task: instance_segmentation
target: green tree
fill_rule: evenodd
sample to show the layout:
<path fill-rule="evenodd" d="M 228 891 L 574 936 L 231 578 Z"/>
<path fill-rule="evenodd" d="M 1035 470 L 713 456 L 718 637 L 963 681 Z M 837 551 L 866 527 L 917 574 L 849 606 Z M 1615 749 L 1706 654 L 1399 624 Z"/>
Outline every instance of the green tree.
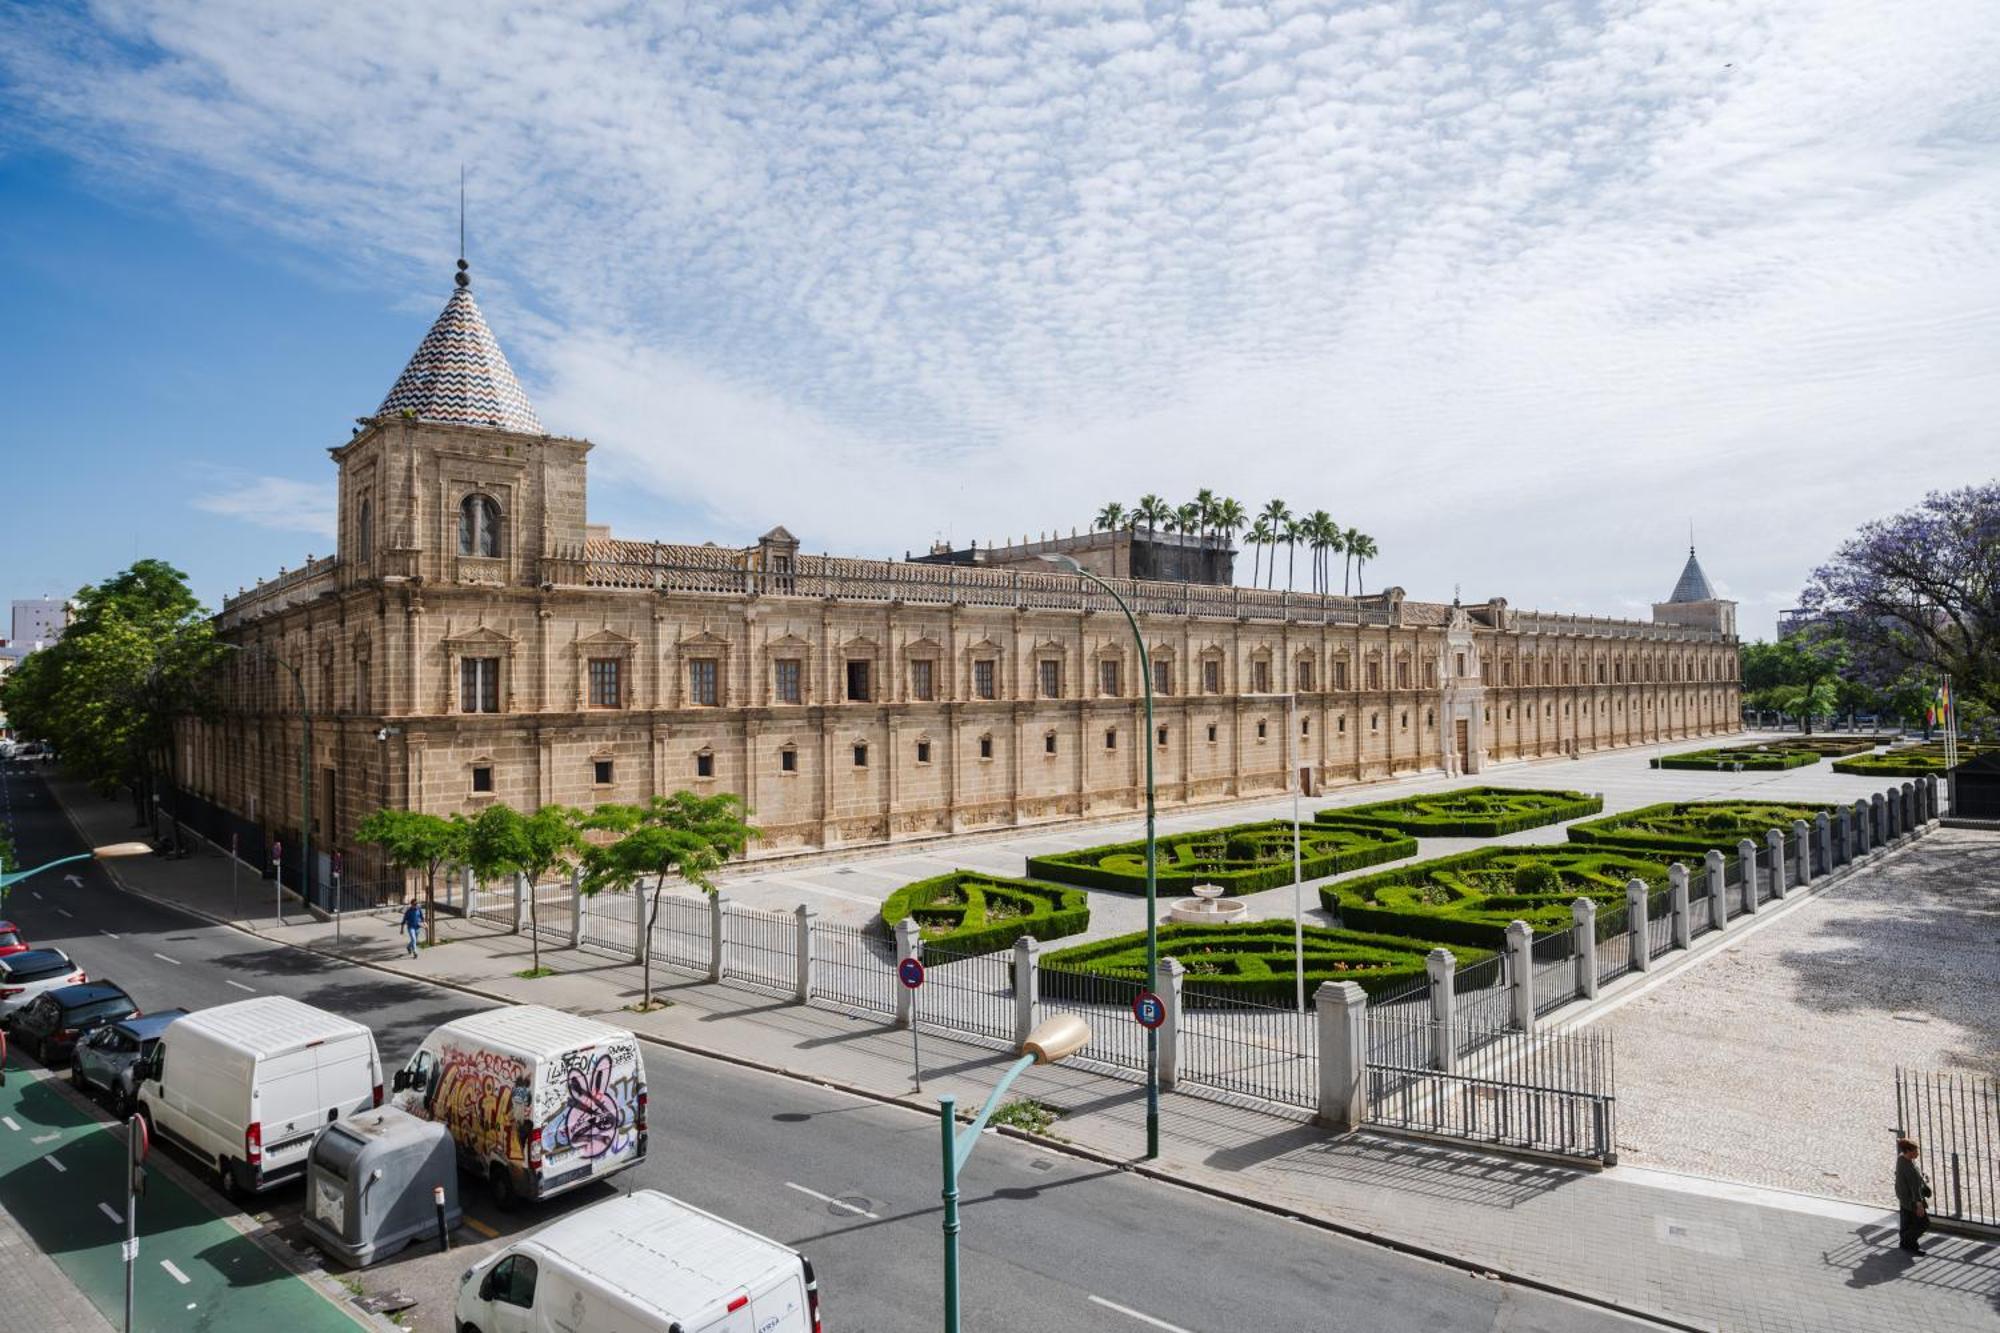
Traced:
<path fill-rule="evenodd" d="M 1260 513 L 1260 519 L 1265 522 L 1270 532 L 1269 543 L 1274 546 L 1285 539 L 1284 535 L 1285 527 L 1291 520 L 1292 514 L 1283 500 L 1273 499 L 1267 502 Z M 1266 583 L 1267 589 L 1274 585 L 1275 562 L 1274 551 Z"/>
<path fill-rule="evenodd" d="M 1350 530 L 1348 548 L 1355 561 L 1355 580 L 1356 594 L 1365 596 L 1365 584 L 1363 579 L 1366 561 L 1378 557 L 1379 550 L 1373 538 Z"/>
<path fill-rule="evenodd" d="M 1341 533 L 1340 548 L 1344 556 L 1343 583 L 1343 596 L 1351 594 L 1350 576 L 1352 564 L 1358 544 L 1365 538 L 1358 528 L 1348 527 Z"/>
<path fill-rule="evenodd" d="M 713 894 L 712 874 L 730 859 L 741 854 L 758 831 L 744 820 L 741 800 L 728 793 L 705 797 L 679 790 L 669 796 L 652 798 L 646 805 L 603 805 L 587 818 L 587 827 L 616 834 L 614 842 L 590 845 L 584 855 L 583 893 L 592 895 L 606 889 L 641 892 L 648 877 L 653 881 L 642 952 L 642 1011 L 652 1006 L 650 945 L 665 883 L 671 875 Z"/>
<path fill-rule="evenodd" d="M 579 859 L 584 849 L 581 813 L 566 806 L 548 804 L 525 816 L 502 803 L 483 809 L 470 823 L 466 849 L 468 862 L 482 879 L 494 874 L 519 874 L 526 880 L 533 973 L 541 973 L 536 887 L 554 871 Z"/>
<path fill-rule="evenodd" d="M 1099 511 L 1094 520 L 1095 529 L 1105 531 L 1116 531 L 1125 526 L 1128 520 L 1127 512 L 1121 503 L 1115 500 L 1108 503 Z"/>
<path fill-rule="evenodd" d="M 1320 509 L 1314 511 L 1302 521 L 1303 534 L 1312 551 L 1312 583 L 1314 592 L 1325 593 L 1330 591 L 1330 563 L 1327 553 L 1337 545 L 1341 531 L 1328 511 Z"/>
<path fill-rule="evenodd" d="M 1251 587 L 1259 587 L 1262 555 L 1265 548 L 1272 544 L 1274 535 L 1267 519 L 1260 514 L 1250 526 L 1246 539 L 1253 548 L 1253 577 Z"/>
<path fill-rule="evenodd" d="M 1212 522 L 1216 532 L 1223 535 L 1226 541 L 1233 544 L 1236 534 L 1243 530 L 1249 518 L 1244 507 L 1238 500 L 1230 497 L 1222 497 L 1217 501 Z"/>
<path fill-rule="evenodd" d="M 437 939 L 435 885 L 436 875 L 443 866 L 464 859 L 468 823 L 421 812 L 386 808 L 369 815 L 354 832 L 358 843 L 380 847 L 388 861 L 402 874 L 419 873 L 423 874 L 427 942 L 434 945 Z"/>

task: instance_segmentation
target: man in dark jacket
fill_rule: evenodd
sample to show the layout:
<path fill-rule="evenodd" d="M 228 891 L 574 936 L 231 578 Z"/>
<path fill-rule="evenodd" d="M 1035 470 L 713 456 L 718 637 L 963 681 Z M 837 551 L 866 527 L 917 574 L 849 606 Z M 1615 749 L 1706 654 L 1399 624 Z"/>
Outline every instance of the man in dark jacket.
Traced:
<path fill-rule="evenodd" d="M 1927 1202 L 1932 1190 L 1919 1165 L 1920 1147 L 1916 1141 L 1906 1137 L 1897 1139 L 1898 1158 L 1895 1170 L 1895 1185 L 1899 1211 L 1899 1248 L 1911 1253 L 1921 1255 L 1920 1238 L 1929 1226 Z"/>

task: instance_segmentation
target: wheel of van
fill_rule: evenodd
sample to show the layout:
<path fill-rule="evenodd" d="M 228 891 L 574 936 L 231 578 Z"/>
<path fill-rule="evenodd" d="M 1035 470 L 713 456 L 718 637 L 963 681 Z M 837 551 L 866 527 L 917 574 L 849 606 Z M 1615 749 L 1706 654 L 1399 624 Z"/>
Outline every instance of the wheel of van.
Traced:
<path fill-rule="evenodd" d="M 217 1158 L 217 1166 L 220 1192 L 233 1203 L 241 1203 L 246 1196 L 246 1192 L 232 1168 L 231 1160 L 225 1156 Z"/>
<path fill-rule="evenodd" d="M 461 1322 L 457 1327 L 457 1333 L 481 1333 L 481 1331 L 474 1323 L 468 1322 Z"/>
<path fill-rule="evenodd" d="M 81 1069 L 80 1063 L 73 1058 L 70 1068 L 69 1079 L 72 1085 L 77 1091 L 87 1093 L 88 1086 Z"/>
<path fill-rule="evenodd" d="M 117 1113 L 121 1120 L 130 1119 L 136 1112 L 143 1113 L 137 1105 L 135 1095 L 130 1089 L 116 1088 L 111 1090 Z M 151 1128 L 149 1120 L 148 1125 L 149 1134 Z"/>
<path fill-rule="evenodd" d="M 503 1212 L 513 1211 L 517 1198 L 510 1174 L 504 1166 L 494 1165 L 489 1172 L 488 1182 L 490 1199 L 497 1210 Z"/>

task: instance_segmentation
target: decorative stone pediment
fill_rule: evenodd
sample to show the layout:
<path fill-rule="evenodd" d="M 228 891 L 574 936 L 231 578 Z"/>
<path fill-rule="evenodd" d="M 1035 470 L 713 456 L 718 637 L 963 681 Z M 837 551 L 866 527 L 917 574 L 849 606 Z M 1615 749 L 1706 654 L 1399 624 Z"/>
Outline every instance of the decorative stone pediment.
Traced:
<path fill-rule="evenodd" d="M 1032 650 L 1033 654 L 1038 657 L 1051 655 L 1060 656 L 1066 653 L 1065 645 L 1052 638 L 1036 644 Z"/>
<path fill-rule="evenodd" d="M 808 652 L 811 647 L 809 641 L 793 633 L 788 632 L 782 636 L 766 642 L 766 650 L 775 655 L 782 655 Z"/>
<path fill-rule="evenodd" d="M 579 637 L 574 643 L 579 650 L 616 650 L 629 651 L 636 647 L 636 641 L 615 631 L 605 628 L 588 635 Z"/>
<path fill-rule="evenodd" d="M 936 639 L 928 635 L 907 642 L 904 650 L 907 655 L 917 657 L 937 656 L 942 654 L 942 646 Z"/>
<path fill-rule="evenodd" d="M 965 651 L 970 656 L 999 656 L 1003 651 L 1000 646 L 989 638 L 983 638 L 968 646 Z"/>
<path fill-rule="evenodd" d="M 880 643 L 866 636 L 855 636 L 840 642 L 840 648 L 842 652 L 871 654 L 880 652 Z"/>
<path fill-rule="evenodd" d="M 511 653 L 518 641 L 514 638 L 489 626 L 481 625 L 470 629 L 455 631 L 447 634 L 443 641 L 446 648 L 454 652 L 469 655 L 484 650 Z"/>
<path fill-rule="evenodd" d="M 729 648 L 729 640 L 712 632 L 705 630 L 699 633 L 682 638 L 677 645 L 681 651 L 722 650 Z"/>

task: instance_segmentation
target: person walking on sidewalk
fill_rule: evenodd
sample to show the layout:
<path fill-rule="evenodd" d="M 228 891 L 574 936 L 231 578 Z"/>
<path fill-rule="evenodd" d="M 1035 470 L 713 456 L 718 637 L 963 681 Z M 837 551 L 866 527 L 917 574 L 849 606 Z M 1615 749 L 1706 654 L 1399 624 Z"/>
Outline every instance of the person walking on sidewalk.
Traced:
<path fill-rule="evenodd" d="M 1924 1254 L 1919 1242 L 1922 1235 L 1929 1227 L 1928 1200 L 1932 1193 L 1931 1187 L 1918 1164 L 1920 1146 L 1915 1140 L 1900 1136 L 1896 1142 L 1898 1157 L 1895 1169 L 1895 1187 L 1899 1210 L 1899 1242 L 1901 1250 L 1918 1255 Z"/>
<path fill-rule="evenodd" d="M 407 956 L 413 959 L 419 956 L 418 942 L 424 919 L 422 903 L 413 900 L 407 906 L 401 918 L 401 926 L 406 935 L 407 947 Z"/>

